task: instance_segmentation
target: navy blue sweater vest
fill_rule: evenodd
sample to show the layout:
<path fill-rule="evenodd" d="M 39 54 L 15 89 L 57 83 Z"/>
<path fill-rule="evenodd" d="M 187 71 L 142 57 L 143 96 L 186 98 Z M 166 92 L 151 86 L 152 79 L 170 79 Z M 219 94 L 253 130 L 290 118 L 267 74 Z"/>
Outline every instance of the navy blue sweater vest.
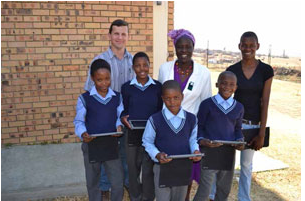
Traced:
<path fill-rule="evenodd" d="M 161 87 L 162 87 L 161 83 L 155 80 L 153 81 L 157 84 L 151 84 L 147 87 L 140 87 L 136 85 L 130 85 L 130 81 L 126 82 L 122 87 L 121 91 L 123 100 L 124 110 L 121 115 L 122 116 L 129 115 L 129 119 L 134 120 L 146 120 L 153 114 L 161 110 L 163 105 L 163 103 L 161 97 Z"/>
<path fill-rule="evenodd" d="M 87 110 L 85 124 L 88 134 L 92 134 L 110 132 L 115 132 L 116 130 L 117 112 L 117 107 L 119 106 L 120 102 L 120 94 L 117 92 L 115 92 L 116 96 L 112 96 L 110 100 L 108 99 L 105 101 L 99 100 L 101 101 L 105 103 L 106 104 L 102 104 L 102 103 L 98 101 L 98 96 L 90 96 L 90 92 L 87 92 L 82 94 L 83 100 L 84 98 L 85 103 L 83 102 Z"/>
<path fill-rule="evenodd" d="M 229 140 L 233 141 L 238 139 L 243 138 L 242 132 L 241 131 L 241 127 L 244 109 L 242 104 L 235 100 L 234 104 L 227 110 L 225 110 L 220 106 L 218 105 L 216 99 L 213 97 L 206 99 L 200 104 L 199 110 L 197 115 L 198 119 L 198 138 L 201 137 L 206 138 L 212 140 Z"/>
<path fill-rule="evenodd" d="M 172 126 L 169 120 L 167 120 L 162 110 L 161 111 L 151 116 L 153 121 L 151 122 L 156 133 L 155 144 L 159 151 L 165 153 L 169 155 L 190 154 L 191 152 L 189 141 L 193 129 L 194 129 L 196 122 L 196 116 L 191 113 L 185 111 L 186 118 L 182 120 L 181 125 L 176 129 Z"/>

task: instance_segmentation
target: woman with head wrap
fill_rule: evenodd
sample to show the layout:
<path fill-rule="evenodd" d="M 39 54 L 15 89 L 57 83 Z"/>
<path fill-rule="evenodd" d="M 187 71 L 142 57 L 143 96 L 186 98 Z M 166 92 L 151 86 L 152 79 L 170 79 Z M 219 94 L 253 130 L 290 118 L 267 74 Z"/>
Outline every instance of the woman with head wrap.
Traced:
<path fill-rule="evenodd" d="M 159 71 L 159 75 L 158 80 L 162 83 L 168 80 L 176 80 L 180 85 L 184 95 L 184 98 L 181 105 L 183 109 L 196 115 L 198 111 L 200 103 L 207 98 L 212 97 L 211 80 L 210 73 L 208 69 L 204 66 L 200 64 L 196 63 L 192 60 L 193 50 L 194 52 L 195 39 L 192 33 L 187 30 L 183 29 L 173 30 L 168 33 L 168 36 L 170 36 L 174 43 L 177 59 L 173 61 L 167 62 L 161 65 Z M 200 163 L 194 163 L 193 168 L 192 180 L 195 180 L 198 184 L 200 177 Z M 188 193 L 186 200 L 188 200 Z M 190 183 L 189 190 L 191 186 Z"/>

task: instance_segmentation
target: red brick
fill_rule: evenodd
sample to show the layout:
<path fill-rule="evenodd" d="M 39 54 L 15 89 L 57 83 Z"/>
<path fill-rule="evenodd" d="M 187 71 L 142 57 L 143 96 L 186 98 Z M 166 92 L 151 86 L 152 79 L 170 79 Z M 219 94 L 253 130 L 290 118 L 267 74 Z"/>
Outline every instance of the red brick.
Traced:
<path fill-rule="evenodd" d="M 9 134 L 5 134 L 1 133 L 1 137 L 2 141 L 4 139 L 9 139 L 10 137 L 10 135 Z"/>
<path fill-rule="evenodd" d="M 48 78 L 47 81 L 47 83 L 61 83 L 62 82 L 62 78 Z"/>
<path fill-rule="evenodd" d="M 48 48 L 45 47 L 41 48 L 35 48 L 37 54 L 38 53 L 51 53 L 52 52 L 52 48 Z"/>
<path fill-rule="evenodd" d="M 41 20 L 40 16 L 24 16 L 24 18 L 23 18 L 25 22 L 40 22 Z"/>
<path fill-rule="evenodd" d="M 14 23 L 8 22 L 9 23 L 3 22 L 1 22 L 1 27 L 2 29 L 9 28 L 15 28 Z"/>
<path fill-rule="evenodd" d="M 62 54 L 46 54 L 46 59 L 61 59 L 62 58 Z"/>
<path fill-rule="evenodd" d="M 72 99 L 72 96 L 70 95 L 58 95 L 57 98 L 57 100 L 67 100 Z"/>
<path fill-rule="evenodd" d="M 16 121 L 16 116 L 2 116 L 1 121 L 1 123 L 8 121 Z"/>
<path fill-rule="evenodd" d="M 77 34 L 78 29 L 60 29 L 60 34 Z"/>
<path fill-rule="evenodd" d="M 24 138 L 20 138 L 20 142 L 22 143 L 35 142 L 36 142 L 36 137 L 22 137 Z"/>
<path fill-rule="evenodd" d="M 49 106 L 49 102 L 35 102 L 37 103 L 33 103 L 33 108 L 42 107 L 48 107 Z"/>
<path fill-rule="evenodd" d="M 33 23 L 33 28 L 50 28 L 50 23 L 46 22 L 41 23 L 43 22 L 39 23 Z M 25 28 L 30 28 L 28 27 L 22 27 Z"/>
<path fill-rule="evenodd" d="M 24 29 L 25 34 L 32 34 L 30 35 L 35 34 L 42 34 L 42 30 L 40 29 Z"/>
<path fill-rule="evenodd" d="M 35 101 L 39 101 L 39 97 L 24 97 L 23 100 L 24 103 L 35 102 Z"/>
<path fill-rule="evenodd" d="M 34 16 L 35 15 L 45 15 L 46 16 L 50 14 L 50 11 L 49 10 L 45 10 L 39 9 L 41 10 L 34 10 L 36 9 L 32 10 Z"/>
<path fill-rule="evenodd" d="M 26 126 L 24 127 L 20 127 L 18 128 L 19 132 L 23 132 L 32 131 L 36 130 L 34 128 L 34 126 Z"/>
<path fill-rule="evenodd" d="M 67 77 L 71 76 L 71 73 L 69 72 L 55 72 L 55 77 Z"/>
<path fill-rule="evenodd" d="M 92 8 L 92 6 L 88 4 L 82 3 L 84 4 L 77 4 L 75 5 L 75 9 L 80 10 L 91 10 Z"/>
<path fill-rule="evenodd" d="M 62 59 L 60 60 L 55 60 L 55 64 L 57 65 L 61 65 L 70 64 L 70 62 L 71 64 L 70 59 Z"/>
<path fill-rule="evenodd" d="M 52 129 L 50 130 L 44 130 L 44 134 L 47 135 L 53 135 L 54 138 L 54 134 L 59 134 L 59 129 Z M 57 139 L 59 138 L 55 138 L 53 139 Z"/>
<path fill-rule="evenodd" d="M 69 35 L 69 39 L 67 40 L 84 40 L 84 35 Z M 85 23 L 88 24 L 92 24 L 90 23 Z"/>
<path fill-rule="evenodd" d="M 92 8 L 94 10 L 108 10 L 108 6 L 106 5 L 93 5 Z"/>
<path fill-rule="evenodd" d="M 17 118 L 18 121 L 24 120 L 22 121 L 29 120 L 33 119 L 33 114 L 28 114 L 30 115 L 18 115 Z"/>
<path fill-rule="evenodd" d="M 1 41 L 15 41 L 15 36 L 1 36 Z"/>
<path fill-rule="evenodd" d="M 52 140 L 52 135 L 49 135 L 45 136 L 37 136 L 37 141 L 43 142 L 44 141 L 48 141 Z"/>
<path fill-rule="evenodd" d="M 76 137 L 71 137 L 73 138 L 67 138 L 61 139 L 61 142 L 64 143 L 73 143 L 77 141 Z"/>
<path fill-rule="evenodd" d="M 59 30 L 57 29 L 43 29 L 43 34 L 59 34 Z"/>
<path fill-rule="evenodd" d="M 120 5 L 109 5 L 108 8 L 108 10 L 121 11 L 125 10 L 124 9 L 124 7 Z M 107 16 L 107 14 L 103 15 L 106 16 Z"/>
<path fill-rule="evenodd" d="M 75 9 L 75 5 L 73 4 L 58 4 L 58 8 L 61 9 L 69 9 L 70 10 Z"/>
<path fill-rule="evenodd" d="M 97 29 L 101 28 L 101 27 L 100 23 L 85 23 L 85 28 L 89 28 L 90 30 L 90 28 Z"/>
<path fill-rule="evenodd" d="M 18 132 L 18 131 L 17 127 L 13 127 L 9 126 L 12 128 L 1 128 L 1 132 L 4 133 L 9 133 Z"/>
<path fill-rule="evenodd" d="M 68 28 L 84 28 L 84 23 L 68 23 Z"/>
<path fill-rule="evenodd" d="M 2 22 L 5 22 L 3 21 L 8 22 L 18 22 L 23 21 L 23 20 L 22 16 L 2 16 Z"/>
<path fill-rule="evenodd" d="M 18 42 L 14 41 L 16 42 L 8 42 L 8 47 L 25 47 L 25 42 Z"/>
<path fill-rule="evenodd" d="M 84 11 L 84 16 L 101 16 L 101 12 L 100 11 L 96 11 L 92 10 L 91 11 L 87 10 Z"/>
<path fill-rule="evenodd" d="M 13 1 L 4 1 L 2 2 L 1 3 L 2 7 L 5 8 L 22 8 L 22 4 L 21 3 L 17 3 Z"/>
<path fill-rule="evenodd" d="M 145 6 L 146 5 L 146 1 L 132 1 L 132 5 L 137 6 L 135 5 L 141 6 Z"/>
<path fill-rule="evenodd" d="M 92 22 L 92 19 L 94 18 L 90 17 L 77 17 L 77 21 L 80 22 Z"/>
<path fill-rule="evenodd" d="M 52 35 L 51 39 L 52 37 L 52 41 L 59 41 L 68 40 L 68 35 Z"/>
<path fill-rule="evenodd" d="M 43 46 L 46 47 L 52 47 L 57 46 L 61 46 L 61 42 L 59 41 L 44 41 L 44 42 Z"/>
<path fill-rule="evenodd" d="M 24 126 L 25 126 L 25 121 L 15 121 L 13 122 L 9 122 L 9 126 L 11 127 Z"/>
<path fill-rule="evenodd" d="M 66 11 L 64 10 L 59 10 L 55 9 L 57 10 L 50 10 L 50 15 L 66 15 Z"/>
<path fill-rule="evenodd" d="M 40 9 L 40 3 L 36 3 L 30 2 L 32 3 L 22 3 L 22 8 L 35 8 Z"/>
<path fill-rule="evenodd" d="M 5 145 L 6 144 L 18 144 L 20 142 L 19 138 L 11 138 L 9 139 L 2 139 L 2 142 L 1 143 Z"/>

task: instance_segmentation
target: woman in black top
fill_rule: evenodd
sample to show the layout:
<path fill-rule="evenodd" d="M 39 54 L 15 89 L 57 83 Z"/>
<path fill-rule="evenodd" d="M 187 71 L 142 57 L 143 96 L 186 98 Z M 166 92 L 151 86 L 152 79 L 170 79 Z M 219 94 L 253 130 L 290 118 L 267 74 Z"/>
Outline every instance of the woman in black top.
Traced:
<path fill-rule="evenodd" d="M 238 88 L 236 90 L 234 98 L 243 104 L 245 110 L 243 124 L 243 129 L 256 128 L 260 128 L 259 133 L 250 143 L 250 146 L 254 148 L 241 151 L 241 170 L 239 183 L 238 200 L 241 201 L 250 200 L 250 193 L 252 169 L 252 161 L 254 153 L 254 150 L 259 150 L 262 148 L 264 141 L 269 101 L 272 81 L 274 74 L 272 67 L 255 58 L 256 52 L 259 48 L 258 38 L 254 32 L 245 32 L 241 37 L 239 46 L 242 56 L 242 60 L 226 69 L 235 73 L 237 77 Z"/>

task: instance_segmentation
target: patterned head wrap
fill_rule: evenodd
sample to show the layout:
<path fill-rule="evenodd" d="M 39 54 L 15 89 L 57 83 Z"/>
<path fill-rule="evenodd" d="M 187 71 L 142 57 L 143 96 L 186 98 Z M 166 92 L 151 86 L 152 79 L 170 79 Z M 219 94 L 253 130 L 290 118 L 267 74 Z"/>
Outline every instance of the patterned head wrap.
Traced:
<path fill-rule="evenodd" d="M 172 37 L 170 38 L 174 41 L 174 45 L 176 45 L 176 43 L 180 37 L 181 38 L 183 36 L 185 36 L 192 40 L 194 46 L 195 44 L 195 39 L 192 33 L 187 30 L 183 29 L 180 29 L 176 30 L 171 30 L 168 34 L 169 37 Z"/>

